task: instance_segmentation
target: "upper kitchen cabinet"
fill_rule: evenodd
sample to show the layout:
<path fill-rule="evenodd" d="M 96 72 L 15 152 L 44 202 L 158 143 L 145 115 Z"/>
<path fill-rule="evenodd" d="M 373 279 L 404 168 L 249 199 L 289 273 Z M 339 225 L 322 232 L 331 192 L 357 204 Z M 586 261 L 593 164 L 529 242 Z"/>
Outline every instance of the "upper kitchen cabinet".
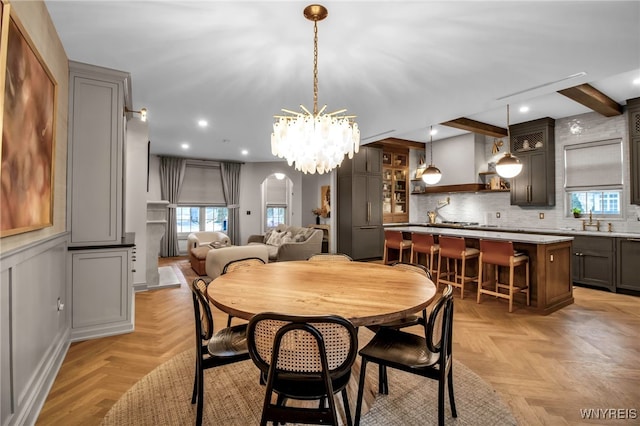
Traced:
<path fill-rule="evenodd" d="M 555 119 L 545 118 L 510 126 L 511 144 L 511 152 L 523 163 L 523 169 L 519 175 L 511 179 L 511 204 L 523 206 L 555 206 L 555 164 L 554 135 Z"/>
<path fill-rule="evenodd" d="M 383 196 L 383 223 L 403 223 L 408 222 L 409 200 L 409 149 L 398 149 L 398 151 L 385 149 L 383 153 L 382 171 L 383 185 L 382 198 Z"/>
<path fill-rule="evenodd" d="M 123 182 L 124 156 L 124 106 L 131 93 L 129 73 L 70 61 L 69 66 L 70 71 L 69 158 L 69 210 L 68 227 L 71 233 L 70 246 L 105 245 L 120 243 L 123 235 L 124 186 Z"/>
<path fill-rule="evenodd" d="M 628 127 L 628 132 L 630 151 L 630 204 L 640 204 L 640 98 L 635 98 L 627 100 Z"/>

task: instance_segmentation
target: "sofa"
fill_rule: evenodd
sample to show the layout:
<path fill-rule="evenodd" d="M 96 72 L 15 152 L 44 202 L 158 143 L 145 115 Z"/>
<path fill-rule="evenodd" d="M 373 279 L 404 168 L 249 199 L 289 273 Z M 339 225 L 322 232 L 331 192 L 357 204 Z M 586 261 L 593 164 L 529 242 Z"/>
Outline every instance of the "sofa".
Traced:
<path fill-rule="evenodd" d="M 268 232 L 264 235 L 251 235 L 248 240 L 248 245 L 258 245 L 265 246 L 268 250 L 270 262 L 280 261 L 305 260 L 315 253 L 320 253 L 322 248 L 323 230 L 305 227 L 291 226 L 280 224 L 273 230 Z"/>
<path fill-rule="evenodd" d="M 267 247 L 263 245 L 247 245 L 245 246 L 233 246 L 209 250 L 206 255 L 205 266 L 205 274 L 212 279 L 214 279 L 220 275 L 225 265 L 234 260 L 238 260 L 253 257 L 261 258 L 267 264 L 269 253 Z"/>
<path fill-rule="evenodd" d="M 192 269 L 199 275 L 206 275 L 206 256 L 211 249 L 216 249 L 231 246 L 231 242 L 229 237 L 225 233 L 217 231 L 205 231 L 190 233 L 187 237 L 187 251 Z"/>

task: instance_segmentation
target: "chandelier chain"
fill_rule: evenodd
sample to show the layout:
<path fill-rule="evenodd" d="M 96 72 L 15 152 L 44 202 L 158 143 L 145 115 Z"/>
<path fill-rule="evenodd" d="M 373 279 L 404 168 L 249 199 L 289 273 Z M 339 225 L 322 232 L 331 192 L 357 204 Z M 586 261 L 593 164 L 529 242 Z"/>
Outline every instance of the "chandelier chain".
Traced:
<path fill-rule="evenodd" d="M 313 88 L 313 95 L 314 101 L 313 112 L 314 116 L 316 116 L 318 112 L 317 102 L 318 94 L 318 31 L 317 20 L 314 20 L 314 58 L 313 65 L 314 69 Z"/>

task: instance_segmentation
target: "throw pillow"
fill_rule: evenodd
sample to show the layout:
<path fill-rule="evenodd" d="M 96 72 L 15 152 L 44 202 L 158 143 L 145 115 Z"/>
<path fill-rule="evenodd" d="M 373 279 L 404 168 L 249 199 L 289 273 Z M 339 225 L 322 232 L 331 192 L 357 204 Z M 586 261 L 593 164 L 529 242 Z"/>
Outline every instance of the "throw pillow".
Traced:
<path fill-rule="evenodd" d="M 282 237 L 281 241 L 281 245 L 287 243 L 295 242 L 294 241 L 294 239 L 291 233 L 292 232 L 286 232 L 284 236 Z"/>
<path fill-rule="evenodd" d="M 264 237 L 264 240 L 263 240 L 266 245 L 269 239 L 271 235 L 274 231 L 275 230 L 271 230 L 267 232 Z"/>
<path fill-rule="evenodd" d="M 273 231 L 266 242 L 267 245 L 279 246 L 285 234 L 284 232 Z"/>

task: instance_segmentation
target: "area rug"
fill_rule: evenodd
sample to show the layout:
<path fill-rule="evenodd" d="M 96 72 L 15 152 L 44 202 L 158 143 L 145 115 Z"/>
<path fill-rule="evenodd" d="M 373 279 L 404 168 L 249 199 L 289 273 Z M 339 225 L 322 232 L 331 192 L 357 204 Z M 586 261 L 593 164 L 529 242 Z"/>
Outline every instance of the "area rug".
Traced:
<path fill-rule="evenodd" d="M 195 423 L 196 409 L 190 402 L 194 376 L 194 351 L 189 350 L 179 354 L 155 369 L 137 383 L 118 400 L 102 421 L 102 425 L 191 425 Z M 243 426 L 259 424 L 265 388 L 259 384 L 257 367 L 250 360 L 205 371 L 204 408 L 203 425 L 234 425 Z M 361 425 L 424 425 L 437 424 L 437 382 L 432 380 L 395 370 L 388 369 L 390 395 L 377 395 L 371 409 L 362 418 Z M 447 398 L 444 423 L 452 425 L 517 425 L 516 420 L 506 405 L 488 383 L 459 362 L 453 361 L 454 387 L 458 417 L 452 419 Z M 368 365 L 367 373 L 368 380 L 374 380 L 376 388 L 377 367 L 374 363 Z M 352 377 L 352 381 L 357 387 L 357 377 Z M 350 405 L 355 406 L 355 396 Z"/>

